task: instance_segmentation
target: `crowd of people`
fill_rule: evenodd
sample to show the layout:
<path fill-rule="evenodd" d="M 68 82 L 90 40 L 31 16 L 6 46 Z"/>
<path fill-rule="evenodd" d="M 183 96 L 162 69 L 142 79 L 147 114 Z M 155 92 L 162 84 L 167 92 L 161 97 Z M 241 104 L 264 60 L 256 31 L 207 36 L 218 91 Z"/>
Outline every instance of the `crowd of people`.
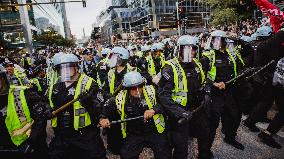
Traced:
<path fill-rule="evenodd" d="M 189 138 L 198 138 L 198 159 L 207 159 L 214 158 L 214 153 L 211 149 L 216 134 L 216 130 L 221 122 L 224 136 L 224 142 L 240 150 L 246 149 L 236 138 L 243 113 L 249 116 L 243 123 L 250 131 L 259 132 L 258 136 L 263 143 L 274 148 L 281 149 L 282 145 L 272 138 L 281 128 L 284 124 L 284 74 L 284 44 L 284 24 L 279 31 L 274 33 L 270 26 L 261 26 L 256 29 L 256 24 L 251 21 L 243 21 L 238 31 L 234 26 L 230 27 L 213 28 L 210 32 L 197 35 L 189 35 L 165 37 L 149 40 L 136 40 L 125 46 L 121 44 L 103 46 L 99 45 L 95 48 L 81 48 L 55 49 L 44 50 L 34 53 L 32 57 L 28 54 L 17 57 L 0 57 L 0 76 L 0 156 L 6 156 L 10 158 L 46 158 L 57 159 L 70 158 L 103 159 L 107 157 L 107 152 L 118 155 L 123 159 L 136 159 L 145 147 L 151 148 L 154 153 L 154 157 L 160 159 L 188 159 Z M 278 108 L 278 112 L 266 130 L 260 131 L 255 124 L 266 119 L 266 113 L 274 103 Z M 47 135 L 46 128 L 49 119 L 54 135 L 50 143 L 46 142 Z M 101 136 L 106 136 L 104 141 Z M 236 31 L 236 36 L 232 35 Z"/>

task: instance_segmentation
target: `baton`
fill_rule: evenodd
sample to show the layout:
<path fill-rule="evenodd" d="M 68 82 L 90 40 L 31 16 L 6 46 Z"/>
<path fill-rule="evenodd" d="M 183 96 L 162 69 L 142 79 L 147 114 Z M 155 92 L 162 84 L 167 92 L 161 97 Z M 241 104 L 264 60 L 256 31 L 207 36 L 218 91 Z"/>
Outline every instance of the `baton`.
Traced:
<path fill-rule="evenodd" d="M 257 71 L 252 74 L 251 76 L 246 77 L 246 79 L 251 79 L 251 78 L 259 73 L 271 65 L 275 62 L 275 60 L 271 60 L 270 62 L 261 68 Z"/>
<path fill-rule="evenodd" d="M 111 125 L 116 124 L 122 123 L 126 122 L 140 119 L 144 118 L 144 116 L 136 116 L 138 117 L 128 118 L 123 120 L 111 121 L 110 123 Z M 97 126 L 97 127 L 101 127 L 99 123 Z"/>
<path fill-rule="evenodd" d="M 18 150 L 0 150 L 0 153 L 17 153 L 21 151 Z"/>

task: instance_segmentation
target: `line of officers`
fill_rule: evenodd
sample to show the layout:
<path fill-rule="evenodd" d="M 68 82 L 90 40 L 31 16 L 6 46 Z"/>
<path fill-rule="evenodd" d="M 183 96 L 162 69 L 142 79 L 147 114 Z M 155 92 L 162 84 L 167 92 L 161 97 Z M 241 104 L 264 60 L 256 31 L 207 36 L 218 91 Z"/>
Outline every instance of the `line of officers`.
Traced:
<path fill-rule="evenodd" d="M 225 83 L 236 77 L 243 69 L 251 64 L 250 59 L 254 53 L 248 54 L 247 42 L 238 43 L 229 38 L 225 32 L 216 29 L 208 38 L 207 48 L 202 47 L 204 42 L 199 42 L 198 38 L 187 35 L 182 36 L 178 39 L 176 55 L 170 47 L 165 58 L 164 48 L 161 43 L 156 43 L 151 46 L 145 45 L 138 50 L 133 47 L 128 50 L 122 47 L 115 47 L 111 49 L 103 49 L 101 53 L 103 57 L 97 65 L 92 62 L 92 54 L 88 51 L 84 52 L 83 60 L 79 60 L 78 56 L 71 54 L 58 53 L 54 55 L 51 66 L 45 75 L 41 68 L 36 78 L 40 81 L 25 83 L 27 79 L 25 75 L 20 73 L 12 62 L 3 62 L 1 66 L 0 87 L 1 102 L 0 127 L 0 154 L 12 158 L 49 158 L 53 159 L 72 158 L 88 158 L 101 159 L 106 158 L 107 151 L 117 155 L 124 159 L 133 159 L 138 158 L 143 149 L 147 147 L 153 150 L 155 158 L 166 159 L 188 159 L 189 137 L 197 137 L 198 147 L 198 158 L 203 159 L 215 158 L 211 149 L 221 118 L 224 142 L 240 150 L 244 150 L 244 146 L 236 140 L 237 133 L 244 107 L 251 102 L 248 94 L 246 81 L 238 82 L 229 85 Z M 277 102 L 283 105 L 283 65 L 280 66 L 283 56 L 283 46 L 278 45 L 277 51 L 282 52 L 269 57 L 280 62 L 277 75 L 278 83 L 272 87 L 277 89 L 277 94 L 274 90 L 270 91 Z M 278 119 L 273 126 L 259 135 L 263 142 L 273 147 L 282 148 L 272 137 L 283 125 L 283 108 L 279 109 Z M 258 87 L 258 91 L 271 86 L 270 78 L 274 78 L 276 65 L 270 72 L 266 71 L 270 76 L 259 75 L 259 79 L 266 82 Z M 258 36 L 267 42 L 272 30 L 265 27 L 257 29 Z M 47 120 L 51 120 L 54 136 L 47 147 L 46 135 Z M 55 111 L 74 99 L 78 99 L 70 106 L 58 112 Z M 254 103 L 259 106 L 266 102 L 261 100 L 265 92 L 262 93 Z M 263 66 L 269 59 L 266 52 L 265 58 L 260 58 L 259 66 Z M 130 121 L 114 124 L 110 121 L 130 119 L 135 118 Z M 100 128 L 104 128 L 103 135 L 107 135 L 105 145 L 102 139 Z M 254 123 L 247 120 L 246 125 L 251 129 Z M 44 83 L 48 83 L 49 87 L 38 88 Z M 283 29 L 274 36 L 283 36 Z M 170 40 L 165 43 L 170 46 Z M 38 82 L 43 80 L 48 80 L 48 82 Z M 247 57 L 243 60 L 242 55 Z M 204 41 L 203 36 L 200 41 Z"/>

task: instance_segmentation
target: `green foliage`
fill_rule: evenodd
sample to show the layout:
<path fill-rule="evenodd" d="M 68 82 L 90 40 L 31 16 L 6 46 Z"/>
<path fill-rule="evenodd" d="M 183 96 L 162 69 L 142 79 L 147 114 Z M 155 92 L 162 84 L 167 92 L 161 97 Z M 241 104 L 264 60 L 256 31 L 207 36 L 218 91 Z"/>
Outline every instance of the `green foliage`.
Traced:
<path fill-rule="evenodd" d="M 232 23 L 236 23 L 238 19 L 238 16 L 235 9 L 233 8 L 227 8 L 223 9 L 219 8 L 220 9 L 215 9 L 213 12 L 213 21 L 211 23 L 214 25 L 227 25 Z"/>
<path fill-rule="evenodd" d="M 35 35 L 34 38 L 38 42 L 47 46 L 57 46 L 72 47 L 76 45 L 74 41 L 70 39 L 64 38 L 53 29 L 51 28 L 46 31 L 44 31 L 39 35 Z"/>
<path fill-rule="evenodd" d="M 204 3 L 208 3 L 211 6 L 213 14 L 211 24 L 216 25 L 222 25 L 226 24 L 235 23 L 239 20 L 251 18 L 253 15 L 253 10 L 255 9 L 255 5 L 253 1 L 249 0 L 200 0 L 204 2 Z"/>

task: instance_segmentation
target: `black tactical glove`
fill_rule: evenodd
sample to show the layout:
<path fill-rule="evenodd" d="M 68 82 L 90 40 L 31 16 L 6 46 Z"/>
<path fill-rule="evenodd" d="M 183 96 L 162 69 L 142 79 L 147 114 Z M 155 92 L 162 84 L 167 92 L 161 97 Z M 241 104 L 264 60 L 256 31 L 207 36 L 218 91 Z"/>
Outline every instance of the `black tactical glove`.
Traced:
<path fill-rule="evenodd" d="M 26 154 L 34 152 L 34 150 L 31 145 L 32 144 L 27 143 L 29 142 L 24 142 L 24 143 L 20 145 L 19 150 L 20 152 Z"/>
<path fill-rule="evenodd" d="M 178 124 L 181 125 L 185 124 L 186 123 L 190 120 L 192 119 L 193 115 L 193 113 L 188 111 L 186 112 L 185 112 L 180 116 L 182 117 L 178 120 Z"/>

